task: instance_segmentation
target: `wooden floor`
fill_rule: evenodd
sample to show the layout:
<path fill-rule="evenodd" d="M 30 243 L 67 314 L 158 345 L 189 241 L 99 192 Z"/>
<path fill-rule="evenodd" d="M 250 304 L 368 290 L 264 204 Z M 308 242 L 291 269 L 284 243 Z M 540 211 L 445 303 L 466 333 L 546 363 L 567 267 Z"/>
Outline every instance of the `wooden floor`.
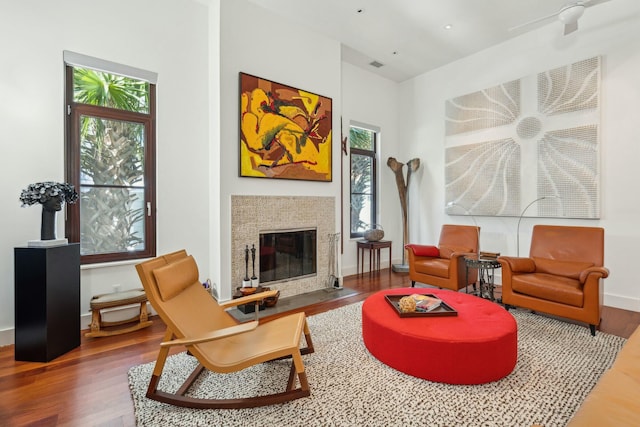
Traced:
<path fill-rule="evenodd" d="M 120 336 L 97 338 L 82 338 L 81 346 L 49 363 L 15 362 L 13 346 L 0 347 L 0 426 L 135 426 L 133 406 L 128 387 L 127 371 L 133 366 L 144 363 L 154 361 L 164 332 L 164 326 L 158 318 L 153 318 L 154 324 L 148 328 Z M 346 277 L 343 286 L 357 290 L 357 294 L 303 308 L 307 315 L 312 315 L 362 300 L 378 290 L 411 286 L 406 273 L 391 273 L 388 269 L 377 273 Z M 600 331 L 627 338 L 640 323 L 640 313 L 605 307 Z"/>

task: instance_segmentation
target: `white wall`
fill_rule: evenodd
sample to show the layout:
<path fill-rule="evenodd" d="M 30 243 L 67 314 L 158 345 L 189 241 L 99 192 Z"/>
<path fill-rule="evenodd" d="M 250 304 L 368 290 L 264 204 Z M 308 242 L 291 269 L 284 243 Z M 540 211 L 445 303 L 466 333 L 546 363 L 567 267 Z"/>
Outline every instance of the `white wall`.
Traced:
<path fill-rule="evenodd" d="M 210 263 L 210 241 L 215 241 L 216 221 L 210 210 L 218 210 L 217 201 L 208 197 L 217 191 L 210 181 L 210 171 L 218 168 L 210 164 L 210 147 L 218 145 L 218 137 L 209 127 L 217 107 L 210 97 L 216 85 L 210 75 L 210 69 L 217 69 L 219 60 L 216 49 L 218 34 L 209 30 L 209 21 L 218 22 L 217 0 L 210 9 L 203 3 L 180 0 L 113 0 L 106 4 L 93 0 L 31 0 L 27 1 L 3 1 L 0 7 L 0 39 L 2 43 L 2 65 L 0 69 L 0 142 L 2 149 L 0 160 L 0 198 L 4 201 L 3 224 L 0 235 L 0 345 L 13 342 L 14 309 L 14 286 L 13 247 L 26 245 L 27 240 L 39 239 L 40 207 L 21 208 L 18 198 L 21 190 L 31 183 L 47 180 L 64 181 L 64 70 L 62 52 L 68 50 L 155 72 L 159 74 L 157 96 L 158 254 L 186 247 L 195 255 L 203 271 L 208 272 Z M 91 295 L 112 291 L 115 283 L 126 289 L 140 286 L 133 264 L 83 269 L 81 275 L 81 311 L 88 312 Z M 62 220 L 58 219 L 58 236 L 64 236 Z"/>
<path fill-rule="evenodd" d="M 342 113 L 343 135 L 348 136 L 350 121 L 380 127 L 380 138 L 377 173 L 379 185 L 378 192 L 378 201 L 379 207 L 378 220 L 385 232 L 384 240 L 392 240 L 392 263 L 402 263 L 402 219 L 400 201 L 395 181 L 395 175 L 386 164 L 388 158 L 393 157 L 404 163 L 415 156 L 406 152 L 405 147 L 399 139 L 398 121 L 402 111 L 399 107 L 398 96 L 399 84 L 347 63 L 342 63 Z M 342 255 L 342 274 L 347 275 L 356 273 L 356 246 L 355 239 L 350 239 L 350 208 L 349 204 L 350 182 L 350 157 L 341 155 L 344 171 L 344 181 L 343 185 L 344 201 L 343 213 L 344 223 L 342 231 L 344 239 L 344 251 Z M 384 249 L 380 260 L 382 268 L 388 267 L 388 257 Z"/>
<path fill-rule="evenodd" d="M 413 152 L 423 159 L 425 166 L 424 175 L 414 188 L 420 202 L 412 208 L 411 240 L 418 242 L 436 242 L 442 223 L 471 223 L 470 218 L 444 215 L 444 110 L 445 100 L 514 79 L 602 54 L 601 183 L 602 206 L 601 219 L 596 221 L 553 219 L 524 219 L 521 226 L 520 251 L 524 256 L 528 253 L 531 227 L 537 223 L 600 226 L 605 228 L 605 265 L 612 271 L 605 283 L 605 305 L 640 311 L 640 294 L 635 265 L 636 248 L 640 247 L 640 192 L 635 187 L 640 148 L 637 123 L 640 105 L 640 4 L 636 0 L 618 0 L 598 6 L 581 18 L 579 31 L 567 37 L 560 36 L 560 26 L 555 23 L 410 80 L 401 84 L 401 102 L 404 112 L 400 124 L 400 140 Z M 482 229 L 481 247 L 485 250 L 515 255 L 517 218 L 476 217 L 478 224 Z"/>
<path fill-rule="evenodd" d="M 340 112 L 341 99 L 340 86 L 340 45 L 337 41 L 309 32 L 303 23 L 290 22 L 244 0 L 221 2 L 220 45 L 220 97 L 221 101 L 220 128 L 220 178 L 222 182 L 220 201 L 220 219 L 222 232 L 220 236 L 221 288 L 221 298 L 229 298 L 234 285 L 230 280 L 231 256 L 243 256 L 243 254 L 231 254 L 231 230 L 230 207 L 231 195 L 248 195 L 331 196 L 336 197 L 336 206 L 339 206 L 340 182 L 339 158 Z M 239 147 L 239 72 L 243 72 L 332 98 L 333 120 L 333 182 L 322 182 L 285 180 L 239 177 L 238 165 Z M 325 213 L 336 217 L 336 231 L 339 231 L 339 212 L 337 207 L 334 211 Z"/>

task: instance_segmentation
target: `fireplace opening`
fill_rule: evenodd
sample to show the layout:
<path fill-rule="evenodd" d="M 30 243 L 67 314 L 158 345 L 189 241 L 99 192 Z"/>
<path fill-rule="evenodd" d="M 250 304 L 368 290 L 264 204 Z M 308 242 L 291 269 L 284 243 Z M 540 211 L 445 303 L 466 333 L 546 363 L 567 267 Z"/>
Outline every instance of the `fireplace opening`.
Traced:
<path fill-rule="evenodd" d="M 316 229 L 302 229 L 298 230 L 288 230 L 261 232 L 259 242 L 260 266 L 260 284 L 272 282 L 285 281 L 295 278 L 315 275 L 317 271 L 316 250 Z"/>

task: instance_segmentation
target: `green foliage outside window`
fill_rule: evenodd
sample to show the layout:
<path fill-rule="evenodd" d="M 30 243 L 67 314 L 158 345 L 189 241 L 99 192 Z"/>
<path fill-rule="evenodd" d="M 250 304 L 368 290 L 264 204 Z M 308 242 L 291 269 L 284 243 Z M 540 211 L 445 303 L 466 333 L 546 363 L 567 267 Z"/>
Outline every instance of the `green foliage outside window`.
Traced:
<path fill-rule="evenodd" d="M 144 249 L 144 218 L 145 214 L 144 197 L 144 164 L 145 126 L 134 121 L 110 119 L 96 110 L 95 117 L 92 113 L 80 115 L 80 233 L 81 255 L 88 255 L 130 251 Z M 83 68 L 73 68 L 74 102 L 146 114 L 149 110 L 149 83 L 125 77 Z"/>
<path fill-rule="evenodd" d="M 82 68 L 74 68 L 74 101 L 79 103 L 113 108 L 142 113 L 149 113 L 149 83 L 142 81 L 118 75 Z"/>
<path fill-rule="evenodd" d="M 375 132 L 370 130 L 357 127 L 350 127 L 350 133 L 349 137 L 351 152 L 351 204 L 350 208 L 351 216 L 351 236 L 353 237 L 361 235 L 368 228 L 375 223 L 375 178 L 374 174 L 375 168 Z"/>

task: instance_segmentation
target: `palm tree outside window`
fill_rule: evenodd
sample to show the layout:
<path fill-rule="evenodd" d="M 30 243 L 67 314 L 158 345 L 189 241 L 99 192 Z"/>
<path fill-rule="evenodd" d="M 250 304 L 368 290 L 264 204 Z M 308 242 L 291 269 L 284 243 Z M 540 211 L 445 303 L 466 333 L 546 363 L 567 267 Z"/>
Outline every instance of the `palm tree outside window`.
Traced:
<path fill-rule="evenodd" d="M 350 234 L 352 238 L 362 237 L 365 231 L 375 225 L 377 208 L 376 193 L 377 182 L 376 177 L 376 153 L 377 131 L 351 124 L 349 133 L 351 166 L 350 170 Z"/>
<path fill-rule="evenodd" d="M 70 242 L 80 242 L 82 264 L 142 258 L 155 256 L 155 85 L 147 81 L 85 67 L 66 65 L 66 107 L 67 111 L 66 146 L 66 173 L 68 182 L 73 184 L 80 194 L 79 203 L 69 206 L 66 224 L 66 235 Z"/>

